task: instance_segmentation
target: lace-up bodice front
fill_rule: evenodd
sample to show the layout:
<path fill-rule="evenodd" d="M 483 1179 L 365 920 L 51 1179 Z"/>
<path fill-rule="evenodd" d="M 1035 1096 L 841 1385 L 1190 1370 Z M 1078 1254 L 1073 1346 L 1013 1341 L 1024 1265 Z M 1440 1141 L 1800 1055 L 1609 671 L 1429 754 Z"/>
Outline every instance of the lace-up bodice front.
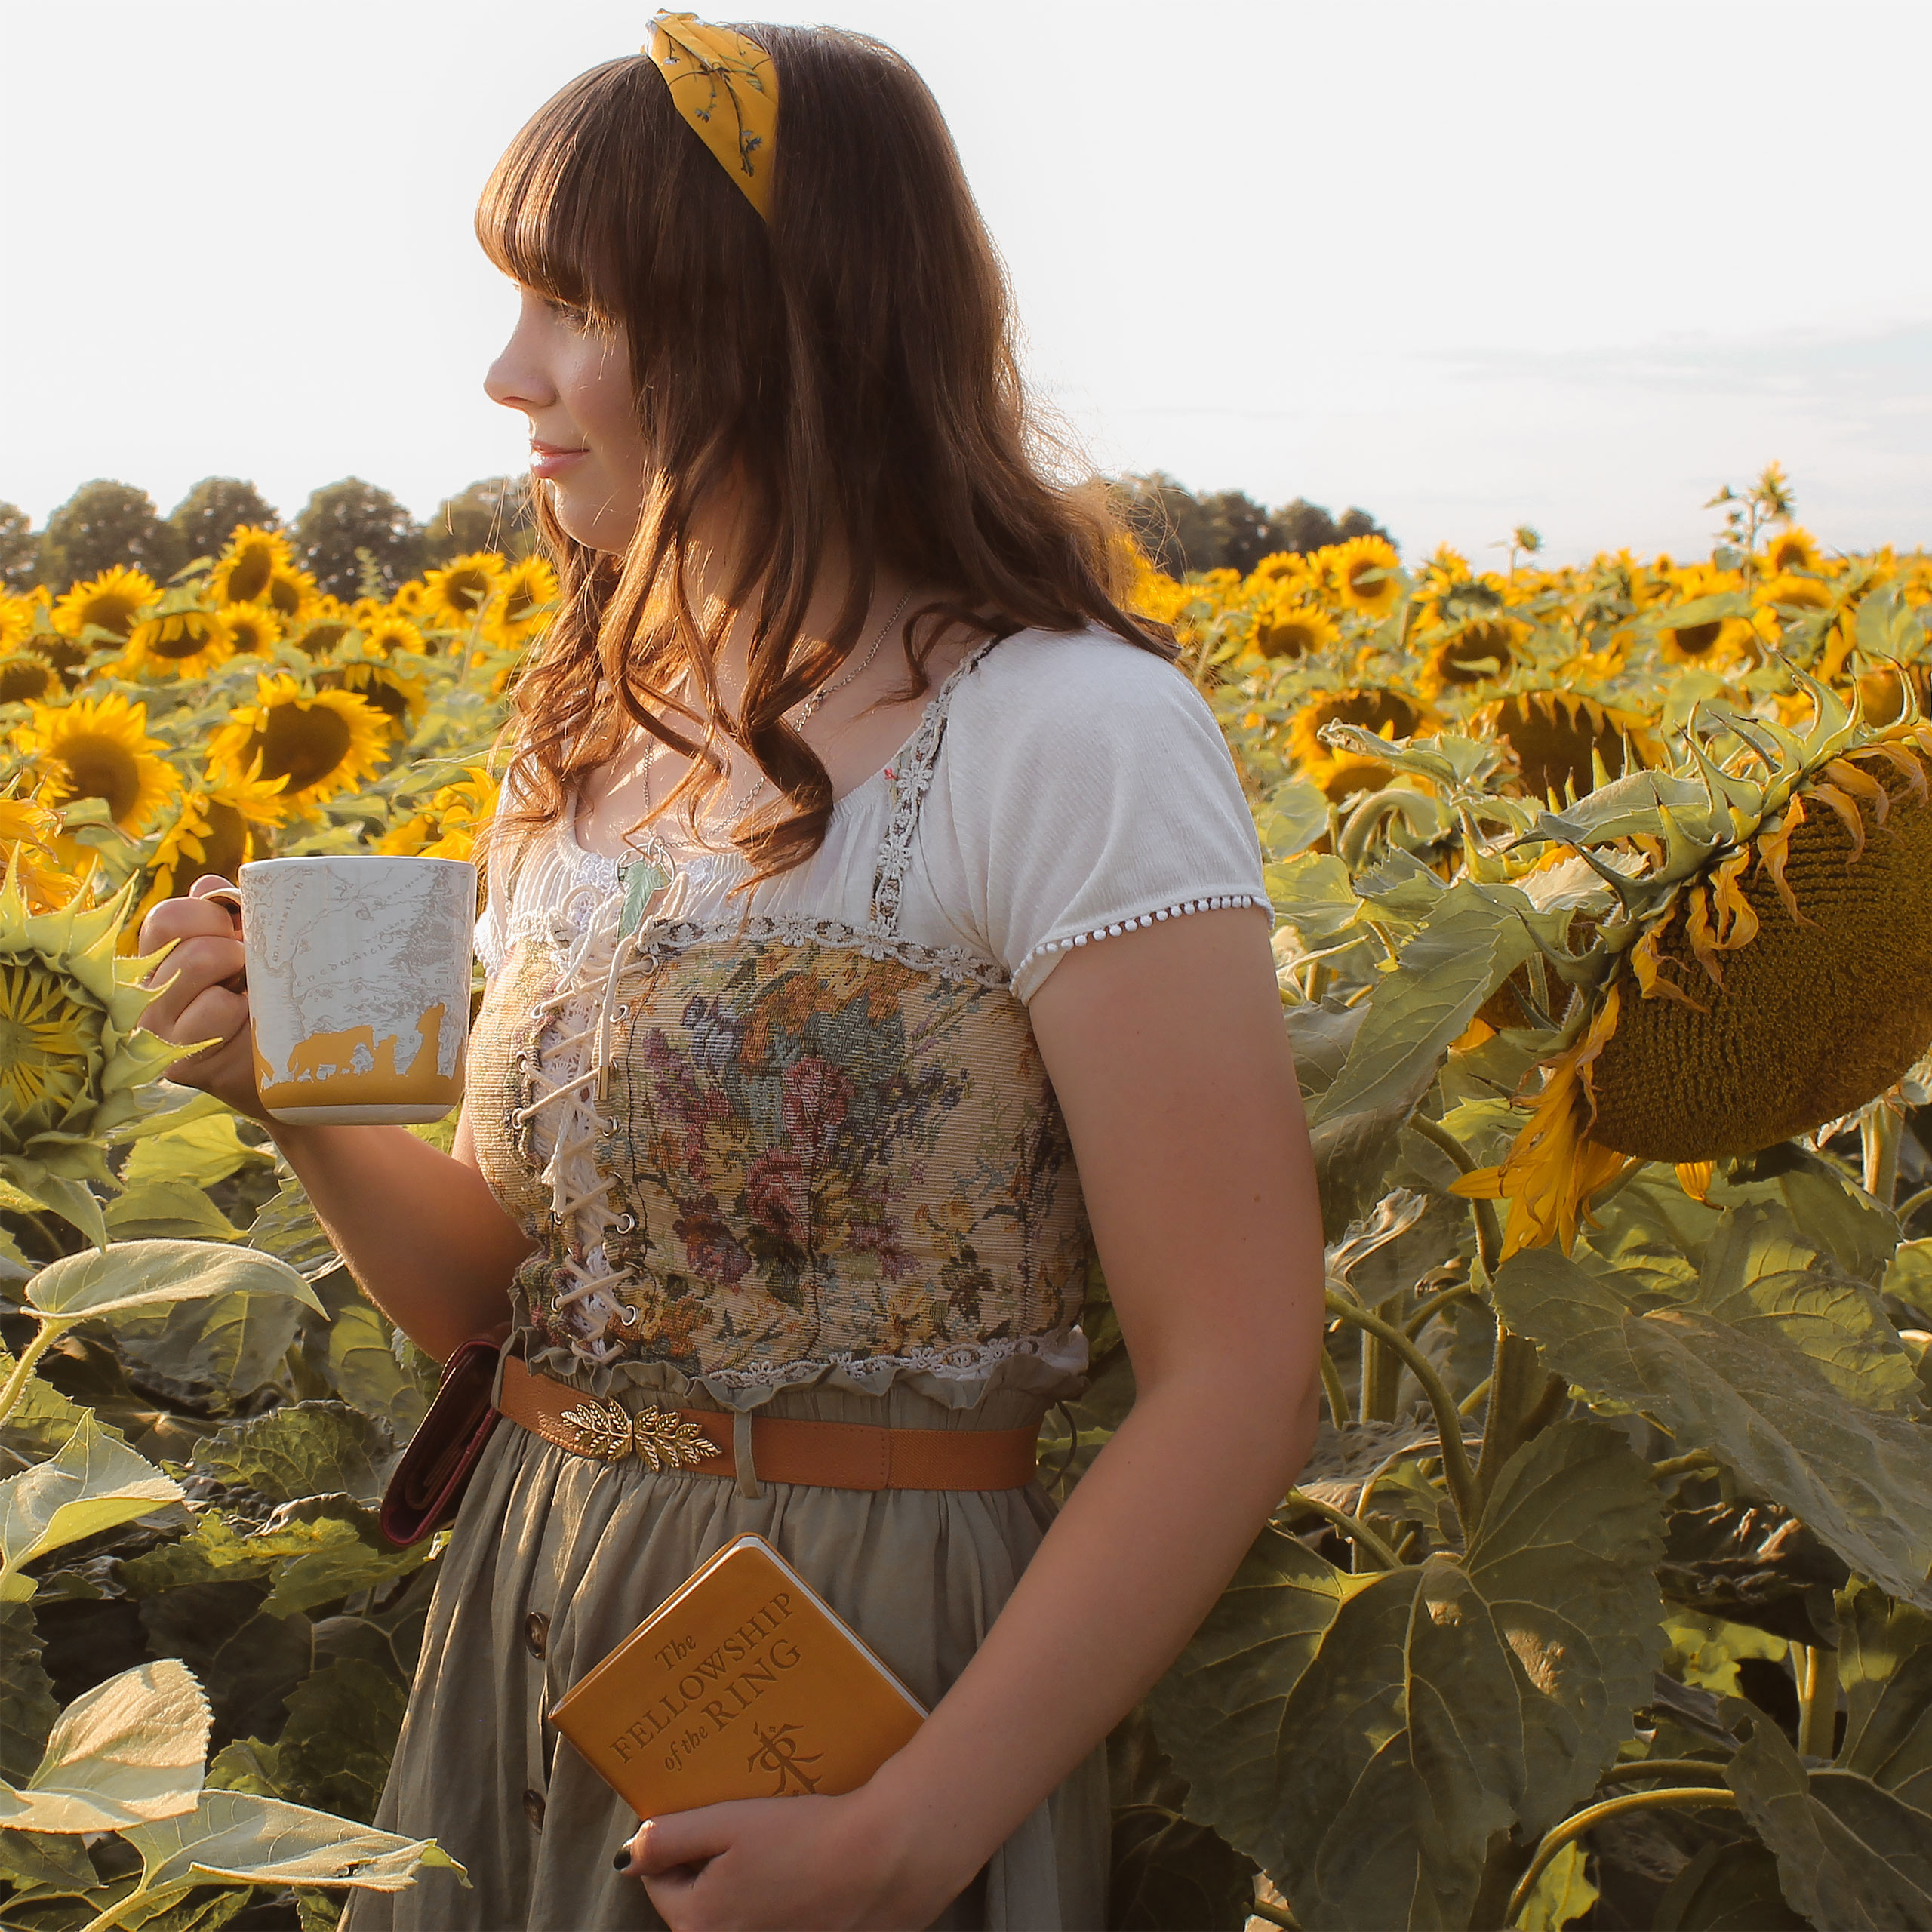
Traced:
<path fill-rule="evenodd" d="M 651 915 L 626 934 L 617 867 L 558 838 L 544 893 L 521 897 L 499 927 L 506 941 L 471 1050 L 469 1108 L 482 1171 L 541 1248 L 518 1275 L 515 1314 L 532 1365 L 593 1389 L 671 1376 L 734 1407 L 836 1371 L 848 1386 L 881 1388 L 903 1371 L 976 1379 L 1015 1356 L 1032 1358 L 1029 1384 L 1049 1393 L 1076 1384 L 1087 1354 L 1077 1324 L 1093 1249 L 1066 1131 L 1011 965 L 980 938 L 971 905 L 913 937 L 902 922 L 909 902 L 929 908 L 950 854 L 929 854 L 928 812 L 955 699 L 992 646 L 949 678 L 894 761 L 836 810 L 826 863 L 849 872 L 857 835 L 873 835 L 863 891 L 815 907 L 785 893 L 725 898 L 743 865 L 728 854 L 675 876 Z M 1041 955 L 1212 904 L 1260 903 L 1258 893 L 1217 893 L 1121 908 L 1091 931 L 1011 933 L 1006 949 L 1038 983 Z M 1114 645 L 1109 666 L 1131 658 L 1205 709 L 1168 666 Z M 946 789 L 941 814 L 957 836 L 958 803 Z"/>

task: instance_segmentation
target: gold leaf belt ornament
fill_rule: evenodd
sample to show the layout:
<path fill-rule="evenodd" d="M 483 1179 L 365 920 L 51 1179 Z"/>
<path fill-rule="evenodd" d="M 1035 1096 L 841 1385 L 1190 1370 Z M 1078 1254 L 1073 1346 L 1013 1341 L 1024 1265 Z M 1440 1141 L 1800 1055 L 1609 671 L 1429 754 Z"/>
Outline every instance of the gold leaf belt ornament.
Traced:
<path fill-rule="evenodd" d="M 633 1413 L 614 1400 L 592 1398 L 562 1412 L 561 1420 L 577 1431 L 578 1452 L 614 1463 L 633 1454 L 646 1461 L 653 1471 L 685 1467 L 721 1453 L 697 1425 L 683 1420 L 675 1411 L 655 1405 L 644 1406 Z"/>

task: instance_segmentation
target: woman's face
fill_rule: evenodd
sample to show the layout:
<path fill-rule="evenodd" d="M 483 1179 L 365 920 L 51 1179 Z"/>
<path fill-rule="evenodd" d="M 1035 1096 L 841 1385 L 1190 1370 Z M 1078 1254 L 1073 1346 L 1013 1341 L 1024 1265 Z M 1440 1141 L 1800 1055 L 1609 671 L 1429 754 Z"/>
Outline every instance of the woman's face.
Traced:
<path fill-rule="evenodd" d="M 530 422 L 532 481 L 547 481 L 558 518 L 572 539 L 597 550 L 618 552 L 626 549 L 637 527 L 645 497 L 647 458 L 642 432 L 637 421 L 627 343 L 620 326 L 611 335 L 593 331 L 583 313 L 557 305 L 528 288 L 520 288 L 520 315 L 509 340 L 486 374 L 484 387 L 492 400 L 525 413 Z"/>

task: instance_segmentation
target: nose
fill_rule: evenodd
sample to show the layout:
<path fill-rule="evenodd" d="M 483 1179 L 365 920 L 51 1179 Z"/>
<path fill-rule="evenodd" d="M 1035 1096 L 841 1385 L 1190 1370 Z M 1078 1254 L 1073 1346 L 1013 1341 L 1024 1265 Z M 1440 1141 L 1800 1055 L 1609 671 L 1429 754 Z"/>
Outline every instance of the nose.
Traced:
<path fill-rule="evenodd" d="M 525 317 L 521 316 L 506 344 L 487 370 L 482 386 L 488 398 L 498 404 L 532 414 L 554 406 L 558 399 L 555 386 L 544 371 L 540 359 L 534 353 Z"/>

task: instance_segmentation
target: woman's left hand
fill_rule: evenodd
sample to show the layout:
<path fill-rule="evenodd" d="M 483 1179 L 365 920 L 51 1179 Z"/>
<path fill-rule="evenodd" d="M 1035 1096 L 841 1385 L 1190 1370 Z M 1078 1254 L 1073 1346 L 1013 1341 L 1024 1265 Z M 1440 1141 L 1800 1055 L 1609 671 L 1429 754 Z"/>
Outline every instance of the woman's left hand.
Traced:
<path fill-rule="evenodd" d="M 898 1843 L 899 1835 L 864 1790 L 839 1796 L 802 1795 L 719 1803 L 645 1820 L 630 1841 L 626 1875 L 641 1878 L 656 1909 L 673 1932 L 897 1932 L 930 1925 L 961 1887 Z"/>

